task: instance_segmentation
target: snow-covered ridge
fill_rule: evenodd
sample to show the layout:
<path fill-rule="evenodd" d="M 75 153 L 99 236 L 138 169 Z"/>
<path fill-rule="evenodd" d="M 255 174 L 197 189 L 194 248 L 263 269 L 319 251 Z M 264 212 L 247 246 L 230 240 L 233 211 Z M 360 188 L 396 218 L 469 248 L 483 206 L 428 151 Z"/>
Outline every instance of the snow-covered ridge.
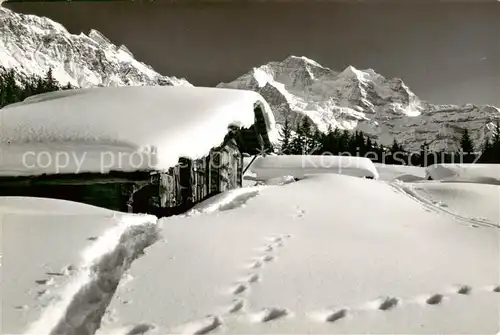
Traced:
<path fill-rule="evenodd" d="M 0 7 L 0 65 L 8 69 L 13 68 L 22 75 L 28 76 L 33 75 L 44 76 L 48 69 L 52 67 L 54 78 L 63 85 L 70 83 L 74 86 L 81 87 L 101 86 L 146 85 L 191 85 L 185 79 L 163 76 L 156 72 L 149 66 L 136 60 L 128 49 L 124 46 L 117 46 L 96 30 L 91 30 L 88 35 L 83 34 L 77 35 L 71 34 L 60 24 L 44 17 L 16 13 L 4 7 Z"/>
<path fill-rule="evenodd" d="M 422 144 L 427 143 L 434 150 L 456 150 L 463 129 L 467 128 L 478 145 L 486 136 L 491 134 L 494 120 L 500 118 L 500 110 L 492 106 L 479 106 L 467 104 L 462 106 L 446 105 L 433 105 L 419 99 L 400 78 L 388 79 L 371 69 L 361 70 L 349 65 L 343 72 L 337 72 L 323 66 L 305 57 L 290 56 L 281 62 L 272 62 L 254 69 L 229 83 L 222 83 L 217 86 L 241 89 L 251 89 L 260 93 L 271 105 L 278 123 L 282 125 L 286 116 L 292 122 L 297 122 L 304 117 L 308 117 L 321 131 L 326 131 L 329 126 L 352 130 L 358 128 L 383 144 L 390 145 L 395 138 L 409 150 L 419 150 Z"/>

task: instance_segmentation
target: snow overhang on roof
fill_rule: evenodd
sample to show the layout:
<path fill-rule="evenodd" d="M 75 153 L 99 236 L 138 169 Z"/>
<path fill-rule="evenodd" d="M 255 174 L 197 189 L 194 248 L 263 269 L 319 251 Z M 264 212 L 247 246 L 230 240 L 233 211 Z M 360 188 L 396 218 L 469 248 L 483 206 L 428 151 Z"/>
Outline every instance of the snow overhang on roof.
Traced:
<path fill-rule="evenodd" d="M 7 176 L 71 173 L 148 170 L 164 170 L 177 164 L 180 157 L 198 158 L 206 155 L 210 150 L 223 142 L 229 126 L 250 127 L 255 121 L 254 104 L 260 104 L 265 118 L 267 131 L 272 141 L 276 136 L 274 116 L 267 102 L 256 92 L 241 90 L 216 88 L 159 86 L 143 87 L 114 87 L 71 90 L 48 93 L 31 97 L 22 102 L 0 109 L 0 146 L 1 152 L 0 175 Z"/>

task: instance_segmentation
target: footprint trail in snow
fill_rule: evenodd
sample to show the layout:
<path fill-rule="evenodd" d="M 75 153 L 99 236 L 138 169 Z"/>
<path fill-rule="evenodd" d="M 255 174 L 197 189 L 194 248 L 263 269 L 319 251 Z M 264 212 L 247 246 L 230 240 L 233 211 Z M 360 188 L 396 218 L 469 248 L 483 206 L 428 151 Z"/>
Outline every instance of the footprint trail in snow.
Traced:
<path fill-rule="evenodd" d="M 236 287 L 232 290 L 233 302 L 228 309 L 229 314 L 239 313 L 245 310 L 248 304 L 247 300 L 251 292 L 251 286 L 262 281 L 262 272 L 266 266 L 271 263 L 277 261 L 276 253 L 279 248 L 285 245 L 284 241 L 292 237 L 288 234 L 282 234 L 264 238 L 267 242 L 263 247 L 255 249 L 260 251 L 260 254 L 249 266 L 250 273 L 237 283 Z M 259 312 L 250 314 L 253 320 L 257 322 L 267 322 L 281 318 L 290 314 L 290 311 L 284 308 L 271 307 L 273 308 L 265 308 Z M 246 294 L 245 298 L 240 295 Z"/>

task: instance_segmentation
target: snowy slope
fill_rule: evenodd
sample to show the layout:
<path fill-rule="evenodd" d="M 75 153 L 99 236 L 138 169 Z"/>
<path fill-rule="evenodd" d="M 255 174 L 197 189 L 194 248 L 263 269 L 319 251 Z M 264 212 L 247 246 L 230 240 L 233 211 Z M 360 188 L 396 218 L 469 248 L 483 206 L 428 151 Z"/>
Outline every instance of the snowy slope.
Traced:
<path fill-rule="evenodd" d="M 460 207 L 460 201 L 470 200 L 471 192 L 483 192 L 469 186 L 453 185 L 455 194 L 467 194 L 458 201 L 452 197 L 439 195 L 439 185 L 428 189 L 433 197 L 451 201 L 448 212 L 404 189 L 400 184 L 338 175 L 320 175 L 279 186 L 253 187 L 218 198 L 224 204 L 217 207 L 212 199 L 189 215 L 160 220 L 164 240 L 150 247 L 146 256 L 134 262 L 129 273 L 130 280 L 118 290 L 107 311 L 108 316 L 98 334 L 134 334 L 144 332 L 148 334 L 334 334 L 495 334 L 500 330 L 499 231 L 491 222 L 482 221 L 452 212 Z M 493 188 L 479 198 L 484 204 L 470 213 L 475 217 L 481 210 L 492 219 L 497 203 Z"/>
<path fill-rule="evenodd" d="M 431 149 L 455 149 L 463 128 L 468 128 L 478 144 L 493 127 L 492 120 L 500 117 L 500 109 L 490 106 L 476 106 L 472 105 L 456 106 L 447 106 L 433 105 L 420 100 L 399 78 L 387 79 L 373 70 L 358 70 L 351 65 L 341 72 L 337 72 L 322 66 L 316 62 L 305 57 L 291 56 L 281 62 L 272 62 L 253 69 L 230 83 L 222 83 L 218 86 L 254 90 L 262 94 L 272 106 L 279 124 L 283 124 L 285 117 L 289 117 L 291 122 L 296 122 L 305 116 L 311 119 L 320 130 L 325 131 L 330 126 L 345 129 L 360 129 L 384 144 L 390 145 L 395 138 L 410 150 L 419 150 L 424 141 L 430 145 Z"/>
<path fill-rule="evenodd" d="M 500 186 L 484 184 L 451 182 L 447 183 L 431 182 L 408 183 L 402 183 L 398 185 L 399 188 L 432 211 L 440 212 L 452 215 L 458 220 L 462 220 L 471 223 L 473 227 L 478 227 L 482 225 L 500 226 Z"/>
<path fill-rule="evenodd" d="M 60 334 L 89 334 L 93 333 L 104 310 L 127 266 L 148 245 L 154 242 L 156 235 L 156 217 L 145 215 L 129 215 L 82 204 L 59 200 L 34 198 L 8 197 L 0 197 L 0 221 L 2 234 L 0 239 L 2 284 L 1 294 L 2 308 L 2 334 L 49 334 L 51 329 Z"/>
<path fill-rule="evenodd" d="M 54 78 L 64 85 L 70 82 L 73 86 L 84 87 L 102 85 L 107 86 L 136 85 L 190 85 L 186 80 L 163 76 L 154 71 L 151 67 L 137 61 L 125 46 L 116 46 L 96 30 L 91 30 L 88 35 L 83 34 L 77 35 L 70 34 L 63 26 L 45 17 L 40 17 L 33 15 L 19 14 L 0 6 L 0 65 L 8 69 L 13 68 L 22 75 L 33 75 L 44 76 L 49 68 L 53 69 Z"/>

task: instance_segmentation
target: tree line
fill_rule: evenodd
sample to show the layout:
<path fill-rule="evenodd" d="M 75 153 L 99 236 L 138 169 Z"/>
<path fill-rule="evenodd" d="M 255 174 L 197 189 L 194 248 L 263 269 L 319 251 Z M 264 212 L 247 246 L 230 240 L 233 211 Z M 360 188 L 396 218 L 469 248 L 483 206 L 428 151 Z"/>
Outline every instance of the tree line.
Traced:
<path fill-rule="evenodd" d="M 475 147 L 468 130 L 464 130 L 460 142 L 460 150 L 455 152 L 441 151 L 431 151 L 428 144 L 423 144 L 418 152 L 407 151 L 401 144 L 394 140 L 391 146 L 386 146 L 379 144 L 361 131 L 349 131 L 330 127 L 325 133 L 314 128 L 311 122 L 306 116 L 295 128 L 286 118 L 283 126 L 280 131 L 281 138 L 280 143 L 281 148 L 279 153 L 286 155 L 299 155 L 303 154 L 320 155 L 340 155 L 364 157 L 368 158 L 375 162 L 388 164 L 422 166 L 426 166 L 439 163 L 495 163 L 500 164 L 500 124 L 497 120 L 493 137 L 485 139 L 484 143 L 479 148 Z"/>
<path fill-rule="evenodd" d="M 0 66 L 0 108 L 13 103 L 19 102 L 33 95 L 65 89 L 72 89 L 73 87 L 69 83 L 63 87 L 54 79 L 52 69 L 49 69 L 43 77 L 37 76 L 31 76 L 27 77 L 19 75 L 12 69 L 8 70 Z"/>

